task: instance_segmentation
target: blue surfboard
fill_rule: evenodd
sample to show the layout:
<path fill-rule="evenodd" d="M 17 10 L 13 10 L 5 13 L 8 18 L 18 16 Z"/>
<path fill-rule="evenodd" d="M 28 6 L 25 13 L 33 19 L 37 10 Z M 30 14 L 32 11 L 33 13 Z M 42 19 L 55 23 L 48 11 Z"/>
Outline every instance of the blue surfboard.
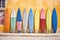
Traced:
<path fill-rule="evenodd" d="M 57 29 L 57 16 L 56 9 L 54 7 L 52 14 L 52 28 L 54 33 L 56 33 Z"/>
<path fill-rule="evenodd" d="M 32 9 L 30 9 L 28 20 L 29 28 L 30 33 L 34 32 L 33 31 L 34 23 L 34 18 Z"/>
<path fill-rule="evenodd" d="M 17 17 L 16 21 L 17 19 L 17 27 L 18 33 L 20 33 L 22 29 L 22 18 L 20 9 L 18 7 Z"/>

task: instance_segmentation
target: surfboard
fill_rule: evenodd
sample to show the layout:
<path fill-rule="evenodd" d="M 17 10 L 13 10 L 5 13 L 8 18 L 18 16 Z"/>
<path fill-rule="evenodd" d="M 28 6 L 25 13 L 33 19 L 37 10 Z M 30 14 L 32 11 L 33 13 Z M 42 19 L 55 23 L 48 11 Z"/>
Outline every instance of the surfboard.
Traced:
<path fill-rule="evenodd" d="M 10 15 L 9 10 L 10 9 L 6 8 L 5 13 L 5 27 L 4 28 L 5 32 L 9 32 L 10 30 Z"/>
<path fill-rule="evenodd" d="M 29 30 L 31 34 L 33 32 L 34 24 L 34 18 L 32 8 L 30 8 L 30 10 L 28 20 Z"/>
<path fill-rule="evenodd" d="M 25 33 L 27 32 L 28 22 L 28 13 L 26 12 L 26 8 L 24 9 L 23 20 L 23 29 Z"/>
<path fill-rule="evenodd" d="M 15 32 L 16 24 L 16 14 L 13 8 L 12 10 L 11 17 L 10 21 L 11 19 L 11 32 Z"/>
<path fill-rule="evenodd" d="M 46 24 L 46 20 L 44 12 L 44 11 L 43 7 L 41 10 L 40 19 L 40 24 L 41 32 L 44 33 L 45 32 Z"/>
<path fill-rule="evenodd" d="M 52 26 L 51 23 L 52 25 L 51 20 L 52 15 L 50 14 L 52 14 L 49 8 L 47 9 L 46 18 L 46 23 L 47 29 L 47 33 L 50 33 L 52 30 Z"/>
<path fill-rule="evenodd" d="M 52 14 L 52 28 L 54 33 L 56 33 L 57 29 L 57 13 L 55 8 L 54 7 Z"/>
<path fill-rule="evenodd" d="M 40 16 L 40 13 L 38 9 L 36 9 L 35 14 L 35 19 L 34 17 L 35 21 L 35 32 L 38 33 L 40 25 L 39 27 L 39 25 L 40 19 L 39 21 Z"/>
<path fill-rule="evenodd" d="M 17 27 L 18 33 L 20 33 L 22 29 L 22 18 L 20 8 L 18 8 L 17 17 L 16 21 L 17 19 Z"/>

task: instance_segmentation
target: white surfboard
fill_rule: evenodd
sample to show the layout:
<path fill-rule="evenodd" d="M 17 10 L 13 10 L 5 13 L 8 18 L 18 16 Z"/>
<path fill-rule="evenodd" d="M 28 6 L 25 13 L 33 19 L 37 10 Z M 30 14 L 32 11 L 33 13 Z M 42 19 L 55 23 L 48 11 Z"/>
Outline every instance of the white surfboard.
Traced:
<path fill-rule="evenodd" d="M 23 29 L 25 33 L 27 32 L 28 22 L 28 12 L 27 14 L 26 9 L 24 9 L 23 20 Z"/>

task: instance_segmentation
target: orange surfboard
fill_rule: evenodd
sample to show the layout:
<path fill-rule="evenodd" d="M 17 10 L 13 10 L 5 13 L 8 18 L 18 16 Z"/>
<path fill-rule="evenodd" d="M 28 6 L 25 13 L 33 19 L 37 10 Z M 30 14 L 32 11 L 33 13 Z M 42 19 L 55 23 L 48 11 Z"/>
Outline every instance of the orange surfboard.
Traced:
<path fill-rule="evenodd" d="M 5 31 L 5 32 L 9 32 L 10 26 L 10 14 L 8 8 L 6 8 L 5 13 L 5 29 L 4 27 Z"/>

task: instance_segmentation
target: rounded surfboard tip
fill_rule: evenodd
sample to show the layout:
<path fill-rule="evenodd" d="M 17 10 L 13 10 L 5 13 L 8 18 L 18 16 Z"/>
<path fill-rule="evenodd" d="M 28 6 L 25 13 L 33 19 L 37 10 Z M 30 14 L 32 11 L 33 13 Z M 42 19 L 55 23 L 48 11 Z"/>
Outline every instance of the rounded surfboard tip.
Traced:
<path fill-rule="evenodd" d="M 12 8 L 11 18 L 12 17 L 16 17 L 16 14 L 14 8 Z"/>
<path fill-rule="evenodd" d="M 21 12 L 20 8 L 18 8 L 17 17 L 17 21 L 22 21 Z"/>
<path fill-rule="evenodd" d="M 44 9 L 42 7 L 41 11 L 41 15 L 40 19 L 45 19 Z"/>

